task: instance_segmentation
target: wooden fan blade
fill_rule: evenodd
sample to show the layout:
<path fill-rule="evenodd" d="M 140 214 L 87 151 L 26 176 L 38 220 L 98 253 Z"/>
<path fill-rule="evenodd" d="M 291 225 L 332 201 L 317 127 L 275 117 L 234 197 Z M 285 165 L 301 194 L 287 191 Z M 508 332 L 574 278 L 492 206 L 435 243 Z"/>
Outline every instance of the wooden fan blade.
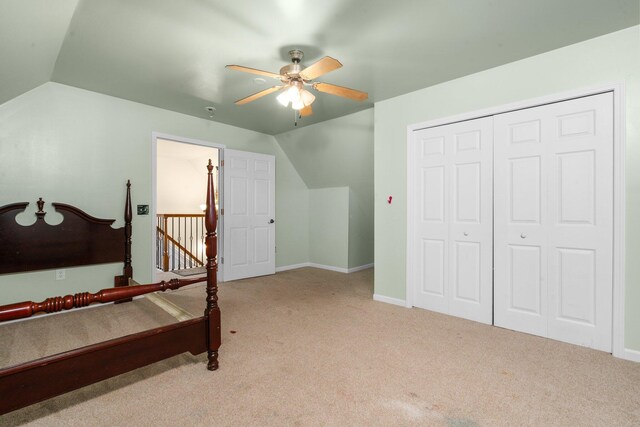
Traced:
<path fill-rule="evenodd" d="M 246 97 L 235 102 L 236 105 L 243 105 L 253 101 L 284 88 L 284 86 L 275 86 L 270 88 L 269 88 Z"/>
<path fill-rule="evenodd" d="M 312 107 L 313 106 L 309 105 L 299 110 L 300 114 L 301 117 L 305 117 L 309 116 L 313 114 Z"/>
<path fill-rule="evenodd" d="M 316 78 L 332 71 L 343 66 L 339 61 L 331 57 L 327 56 L 307 67 L 299 73 L 299 76 L 306 80 L 312 80 Z"/>
<path fill-rule="evenodd" d="M 227 65 L 226 68 L 227 68 L 239 71 L 251 73 L 279 79 L 283 78 L 284 77 L 279 74 L 278 74 L 266 71 L 256 69 L 237 65 Z"/>
<path fill-rule="evenodd" d="M 331 84 L 323 83 L 314 83 L 313 88 L 321 92 L 328 93 L 334 95 L 343 97 L 359 101 L 365 101 L 368 97 L 368 93 L 352 89 Z"/>

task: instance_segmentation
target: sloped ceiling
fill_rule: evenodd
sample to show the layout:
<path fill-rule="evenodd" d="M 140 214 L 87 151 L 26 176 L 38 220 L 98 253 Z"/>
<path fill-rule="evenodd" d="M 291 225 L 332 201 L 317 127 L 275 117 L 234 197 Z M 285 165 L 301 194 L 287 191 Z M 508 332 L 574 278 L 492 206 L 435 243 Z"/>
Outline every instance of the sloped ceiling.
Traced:
<path fill-rule="evenodd" d="M 369 108 L 374 102 L 638 24 L 640 20 L 639 0 L 328 0 L 321 2 L 306 0 L 79 0 L 3 0 L 0 4 L 0 55 L 0 103 L 45 81 L 50 80 L 207 119 L 206 105 L 217 108 L 214 120 L 273 135 L 293 129 L 293 111 L 277 105 L 274 94 L 244 106 L 235 106 L 233 101 L 277 83 L 274 79 L 259 86 L 252 75 L 224 69 L 225 64 L 239 64 L 276 72 L 289 61 L 286 51 L 298 47 L 306 53 L 303 63 L 307 65 L 327 54 L 340 60 L 344 66 L 319 80 L 370 92 L 370 100 L 360 103 L 321 93 L 314 105 L 314 116 L 300 120 L 299 127 Z"/>
<path fill-rule="evenodd" d="M 77 0 L 72 1 L 42 0 L 1 0 L 0 5 L 0 104 L 51 80 L 54 67 L 78 2 Z"/>
<path fill-rule="evenodd" d="M 274 136 L 293 164 L 308 188 L 319 188 L 348 186 L 359 191 L 373 192 L 373 163 L 374 159 L 373 144 L 374 132 L 373 125 L 374 121 L 373 108 L 344 117 L 338 118 L 326 123 L 320 123 Z"/>

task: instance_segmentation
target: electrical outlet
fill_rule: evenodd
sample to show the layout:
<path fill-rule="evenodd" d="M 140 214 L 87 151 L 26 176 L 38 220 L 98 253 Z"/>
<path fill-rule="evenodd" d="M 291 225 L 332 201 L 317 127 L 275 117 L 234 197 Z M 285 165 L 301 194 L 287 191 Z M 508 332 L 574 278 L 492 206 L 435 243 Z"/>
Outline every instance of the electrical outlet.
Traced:
<path fill-rule="evenodd" d="M 56 280 L 64 280 L 66 277 L 66 270 L 64 269 L 59 269 L 57 270 L 56 271 Z"/>

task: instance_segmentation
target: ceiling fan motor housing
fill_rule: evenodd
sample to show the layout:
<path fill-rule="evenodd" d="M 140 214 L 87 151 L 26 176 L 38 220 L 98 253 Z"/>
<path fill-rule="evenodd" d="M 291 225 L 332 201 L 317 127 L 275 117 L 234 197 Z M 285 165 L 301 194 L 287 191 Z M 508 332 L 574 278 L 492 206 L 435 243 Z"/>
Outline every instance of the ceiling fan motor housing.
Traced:
<path fill-rule="evenodd" d="M 293 49 L 288 52 L 291 58 L 292 64 L 285 66 L 280 69 L 280 75 L 286 75 L 291 76 L 298 75 L 304 68 L 300 63 L 304 55 L 302 51 L 297 49 Z"/>
<path fill-rule="evenodd" d="M 303 66 L 298 63 L 294 63 L 283 67 L 280 70 L 280 74 L 283 75 L 293 76 L 299 74 L 304 68 Z"/>

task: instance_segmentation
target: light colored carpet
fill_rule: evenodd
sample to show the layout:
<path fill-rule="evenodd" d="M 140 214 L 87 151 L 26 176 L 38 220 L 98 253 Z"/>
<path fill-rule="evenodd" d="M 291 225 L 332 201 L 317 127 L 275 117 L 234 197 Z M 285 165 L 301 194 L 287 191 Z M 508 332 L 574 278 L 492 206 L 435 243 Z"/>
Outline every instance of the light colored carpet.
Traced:
<path fill-rule="evenodd" d="M 204 267 L 194 267 L 194 268 L 175 270 L 171 272 L 179 276 L 189 276 L 206 274 L 206 268 Z"/>
<path fill-rule="evenodd" d="M 460 426 L 522 425 L 539 426 L 640 426 L 640 365 L 614 358 L 608 354 L 417 309 L 408 309 L 372 301 L 372 269 L 348 275 L 308 268 L 270 276 L 221 284 L 220 298 L 223 323 L 223 342 L 220 352 L 220 371 L 206 372 L 204 356 L 183 355 L 9 414 L 0 423 L 6 425 L 110 425 L 259 426 L 356 425 L 402 426 L 415 425 Z M 203 286 L 172 293 L 169 299 L 193 314 L 203 310 Z"/>

